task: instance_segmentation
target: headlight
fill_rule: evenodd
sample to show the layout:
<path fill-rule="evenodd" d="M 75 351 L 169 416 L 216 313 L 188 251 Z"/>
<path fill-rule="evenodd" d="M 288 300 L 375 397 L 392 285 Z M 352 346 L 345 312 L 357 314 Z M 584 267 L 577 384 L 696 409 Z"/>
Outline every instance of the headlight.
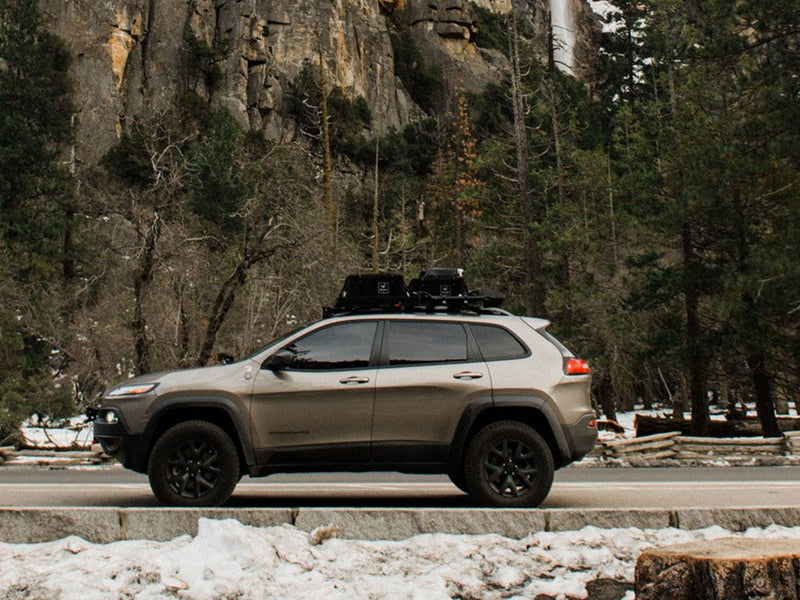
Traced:
<path fill-rule="evenodd" d="M 109 410 L 103 415 L 102 419 L 105 423 L 110 424 L 115 424 L 119 422 L 119 417 L 114 410 Z"/>
<path fill-rule="evenodd" d="M 142 395 L 148 393 L 157 387 L 158 383 L 150 383 L 148 384 L 128 385 L 124 385 L 113 389 L 106 394 L 106 397 L 133 396 Z"/>

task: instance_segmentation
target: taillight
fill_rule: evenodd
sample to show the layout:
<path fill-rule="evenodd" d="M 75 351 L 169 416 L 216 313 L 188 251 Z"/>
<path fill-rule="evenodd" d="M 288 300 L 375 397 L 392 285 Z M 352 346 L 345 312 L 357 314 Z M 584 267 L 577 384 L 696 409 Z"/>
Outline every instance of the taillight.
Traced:
<path fill-rule="evenodd" d="M 567 375 L 582 375 L 592 373 L 588 362 L 585 359 L 571 358 L 565 362 L 564 370 Z"/>

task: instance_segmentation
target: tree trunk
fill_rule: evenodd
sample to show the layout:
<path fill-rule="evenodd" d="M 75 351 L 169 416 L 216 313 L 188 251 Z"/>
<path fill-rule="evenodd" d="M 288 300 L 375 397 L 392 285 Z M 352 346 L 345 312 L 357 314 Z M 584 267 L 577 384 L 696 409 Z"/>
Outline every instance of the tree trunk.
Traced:
<path fill-rule="evenodd" d="M 763 437 L 779 437 L 781 433 L 778 424 L 772 397 L 771 382 L 765 363 L 763 352 L 758 349 L 752 349 L 747 359 L 748 367 L 750 368 L 755 394 L 757 415 L 762 428 Z"/>
<path fill-rule="evenodd" d="M 522 81 L 520 65 L 516 12 L 512 9 L 509 46 L 512 69 L 511 77 L 512 87 L 512 100 L 514 121 L 513 125 L 516 156 L 516 165 L 515 180 L 518 196 L 518 204 L 522 220 L 523 242 L 523 275 L 526 309 L 527 314 L 544 316 L 546 293 L 541 277 L 542 263 L 541 252 L 534 231 L 534 226 L 539 221 L 530 187 L 530 161 L 528 151 L 528 143 L 525 119 L 526 112 L 525 101 L 522 90 Z"/>
<path fill-rule="evenodd" d="M 238 291 L 246 282 L 248 269 L 251 265 L 244 259 L 236 267 L 234 271 L 223 284 L 217 296 L 206 332 L 204 341 L 197 359 L 197 366 L 205 366 L 210 360 L 217 335 L 232 305 Z"/>
<path fill-rule="evenodd" d="M 134 278 L 134 316 L 132 324 L 132 328 L 136 358 L 136 374 L 144 374 L 151 371 L 150 341 L 147 336 L 147 324 L 144 312 L 145 298 L 150 285 L 152 281 L 155 268 L 155 252 L 160 234 L 161 222 L 159 214 L 155 213 L 153 220 L 144 237 L 139 265 Z"/>
<path fill-rule="evenodd" d="M 332 160 L 330 138 L 328 103 L 328 97 L 323 56 L 319 31 L 317 31 L 318 45 L 320 86 L 321 96 L 321 125 L 324 156 L 324 181 L 325 207 L 327 215 L 329 230 L 332 238 L 335 238 L 336 232 L 336 214 L 333 197 L 332 168 Z"/>
<path fill-rule="evenodd" d="M 746 360 L 751 374 L 756 401 L 757 414 L 765 437 L 772 437 L 780 435 L 776 417 L 772 393 L 770 376 L 766 366 L 765 351 L 762 346 L 759 308 L 751 292 L 746 287 L 741 294 L 742 310 L 739 325 L 746 350 Z M 738 190 L 732 195 L 736 213 L 736 228 L 738 251 L 737 268 L 740 275 L 744 281 L 748 271 L 750 250 L 748 242 L 747 223 L 744 203 Z"/>
<path fill-rule="evenodd" d="M 272 218 L 257 239 L 257 244 L 253 248 L 245 241 L 244 255 L 233 271 L 223 284 L 218 293 L 210 316 L 204 340 L 197 359 L 197 366 L 205 366 L 211 358 L 217 335 L 225 320 L 240 290 L 246 283 L 249 270 L 257 264 L 269 258 L 277 251 L 280 246 L 267 247 L 265 241 L 272 229 Z"/>
<path fill-rule="evenodd" d="M 603 373 L 600 379 L 597 392 L 599 397 L 601 407 L 606 418 L 615 421 L 617 420 L 616 411 L 616 405 L 613 393 L 613 381 L 609 373 Z"/>
<path fill-rule="evenodd" d="M 376 146 L 375 151 L 375 157 L 374 166 L 375 170 L 374 177 L 374 191 L 372 213 L 372 269 L 374 273 L 379 273 L 379 180 L 379 139 L 376 135 L 375 142 Z"/>
<path fill-rule="evenodd" d="M 709 416 L 709 409 L 707 395 L 705 358 L 701 338 L 702 333 L 699 317 L 700 292 L 697 285 L 696 260 L 694 253 L 691 236 L 691 225 L 687 222 L 684 226 L 684 290 L 687 350 L 686 356 L 687 360 L 686 367 L 689 380 L 689 396 L 691 409 L 692 433 L 700 436 L 705 435 L 708 428 Z"/>
<path fill-rule="evenodd" d="M 62 259 L 62 275 L 65 280 L 70 281 L 75 279 L 76 275 L 76 263 L 74 239 L 75 219 L 75 209 L 70 205 L 65 209 L 65 219 L 63 236 Z"/>
<path fill-rule="evenodd" d="M 800 539 L 759 539 L 727 538 L 681 544 L 645 550 L 638 558 L 635 575 L 635 592 L 638 600 L 797 600 L 800 581 Z"/>
<path fill-rule="evenodd" d="M 686 194 L 683 168 L 679 167 L 676 177 L 677 181 L 676 195 L 681 206 L 681 219 L 682 265 L 683 269 L 682 288 L 684 299 L 685 327 L 685 368 L 689 390 L 688 397 L 691 409 L 692 433 L 699 436 L 705 435 L 708 427 L 709 413 L 706 385 L 706 361 L 703 343 L 701 339 L 702 331 L 699 316 L 699 309 L 701 294 L 701 285 L 699 269 L 699 260 L 695 250 L 694 229 L 688 200 Z M 679 121 L 677 92 L 673 67 L 670 63 L 669 73 L 670 99 L 672 118 L 676 126 L 674 138 L 676 152 L 680 157 L 682 145 L 681 135 L 676 125 Z"/>

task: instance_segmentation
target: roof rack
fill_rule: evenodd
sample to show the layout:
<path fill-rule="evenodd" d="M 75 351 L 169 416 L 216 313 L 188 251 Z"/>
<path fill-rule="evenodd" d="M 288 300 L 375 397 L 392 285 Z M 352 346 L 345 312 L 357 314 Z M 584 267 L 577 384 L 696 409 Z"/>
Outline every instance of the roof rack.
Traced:
<path fill-rule="evenodd" d="M 438 268 L 424 270 L 406 286 L 402 276 L 391 274 L 361 274 L 348 276 L 333 307 L 323 307 L 323 316 L 328 317 L 336 315 L 382 312 L 467 312 L 481 314 L 509 314 L 499 309 L 505 296 L 497 290 L 486 289 L 481 292 L 469 292 L 462 269 Z"/>

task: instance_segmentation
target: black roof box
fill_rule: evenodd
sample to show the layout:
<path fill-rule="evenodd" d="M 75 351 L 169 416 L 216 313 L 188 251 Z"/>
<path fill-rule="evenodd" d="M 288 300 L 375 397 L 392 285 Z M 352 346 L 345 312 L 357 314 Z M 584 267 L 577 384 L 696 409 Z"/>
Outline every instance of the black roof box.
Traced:
<path fill-rule="evenodd" d="M 470 293 L 463 274 L 463 269 L 451 268 L 433 268 L 422 270 L 417 278 L 413 279 L 406 288 L 403 277 L 399 275 L 385 274 L 361 274 L 348 276 L 333 308 L 323 308 L 323 316 L 330 316 L 334 314 L 380 311 L 427 311 L 446 310 L 455 311 L 464 310 L 476 312 L 499 307 L 504 299 L 503 294 L 493 289 Z"/>
<path fill-rule="evenodd" d="M 397 309 L 402 308 L 407 298 L 404 279 L 401 275 L 381 274 L 359 274 L 347 276 L 344 284 L 335 305 L 335 310 L 355 310 L 368 308 L 373 309 L 379 308 L 388 309 L 392 308 Z"/>

